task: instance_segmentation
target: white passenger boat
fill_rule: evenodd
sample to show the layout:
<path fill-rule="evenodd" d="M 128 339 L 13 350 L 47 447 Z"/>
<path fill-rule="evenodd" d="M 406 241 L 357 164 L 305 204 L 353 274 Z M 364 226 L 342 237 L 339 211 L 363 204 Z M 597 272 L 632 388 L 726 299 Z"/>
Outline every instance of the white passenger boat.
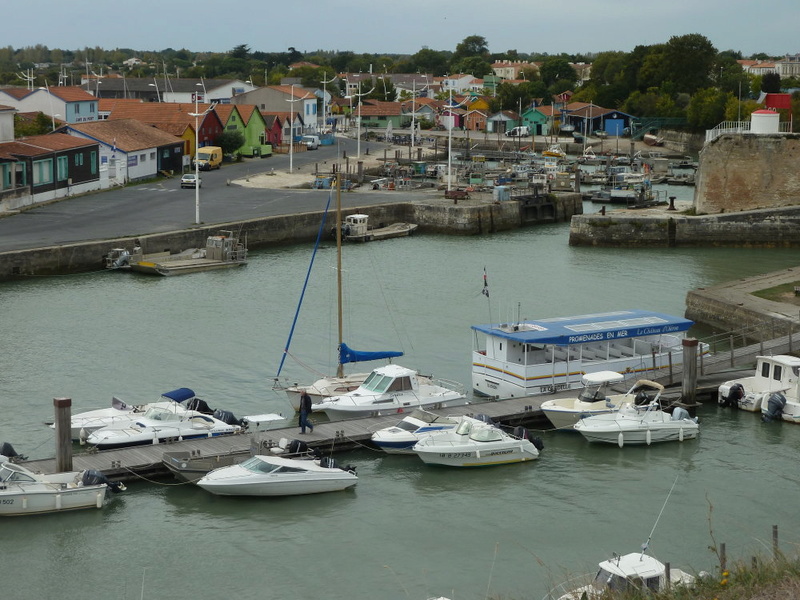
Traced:
<path fill-rule="evenodd" d="M 742 410 L 766 414 L 770 413 L 769 400 L 771 396 L 778 395 L 773 402 L 780 403 L 782 397 L 784 402 L 780 417 L 789 422 L 800 422 L 800 358 L 788 355 L 777 355 L 775 356 L 758 356 L 754 375 L 747 377 L 727 381 L 720 385 L 718 391 L 718 403 L 722 406 L 735 406 Z"/>
<path fill-rule="evenodd" d="M 102 508 L 105 504 L 108 490 L 123 491 L 126 487 L 120 483 L 111 483 L 103 474 L 96 471 L 69 472 L 47 475 L 34 472 L 20 465 L 9 461 L 0 464 L 0 516 L 14 516 L 57 512 L 89 508 Z"/>
<path fill-rule="evenodd" d="M 426 437 L 415 444 L 412 449 L 426 464 L 456 467 L 476 467 L 524 462 L 537 459 L 543 447 L 539 439 L 530 440 L 525 428 L 516 428 L 514 436 L 492 424 L 464 416 L 462 421 L 456 429 L 441 432 Z"/>
<path fill-rule="evenodd" d="M 461 421 L 458 417 L 441 416 L 421 409 L 417 409 L 402 418 L 396 425 L 378 430 L 372 434 L 371 440 L 374 445 L 388 453 L 399 454 L 414 454 L 413 447 L 420 440 L 435 433 L 456 428 Z"/>
<path fill-rule="evenodd" d="M 578 388 L 584 374 L 606 370 L 611 370 L 630 375 L 652 372 L 683 364 L 682 341 L 685 333 L 693 324 L 691 320 L 643 310 L 624 310 L 613 312 L 537 320 L 473 326 L 475 340 L 472 355 L 472 391 L 478 395 L 501 398 L 519 397 Z M 699 352 L 708 353 L 708 345 L 700 342 Z"/>
<path fill-rule="evenodd" d="M 645 592 L 649 595 L 667 591 L 674 586 L 691 586 L 695 580 L 694 576 L 680 569 L 670 568 L 668 574 L 665 564 L 641 551 L 621 556 L 614 554 L 612 558 L 599 563 L 599 569 L 594 577 L 586 576 L 562 584 L 548 594 L 547 600 L 594 600 L 607 597 L 609 593 L 620 596 L 634 595 Z"/>
<path fill-rule="evenodd" d="M 192 409 L 209 414 L 212 412 L 205 402 L 196 397 L 194 391 L 188 388 L 180 388 L 161 394 L 161 399 L 156 402 L 139 405 L 128 404 L 116 397 L 112 398 L 111 407 L 77 413 L 71 417 L 71 439 L 75 441 L 85 441 L 89 434 L 103 427 L 112 426 L 120 427 L 128 424 L 145 413 L 151 406 L 158 406 L 172 410 L 177 413 Z M 50 424 L 51 428 L 55 428 L 54 424 Z"/>
<path fill-rule="evenodd" d="M 680 407 L 674 407 L 671 414 L 661 410 L 657 402 L 652 402 L 647 405 L 636 405 L 628 402 L 615 412 L 586 417 L 576 423 L 573 428 L 579 432 L 589 441 L 616 444 L 620 447 L 627 445 L 648 445 L 655 443 L 692 439 L 697 437 L 699 430 L 698 419 L 690 417 L 688 411 Z"/>
<path fill-rule="evenodd" d="M 109 426 L 96 430 L 88 436 L 87 443 L 101 450 L 116 448 L 159 443 L 167 441 L 214 437 L 239 433 L 243 431 L 242 423 L 225 410 L 225 415 L 218 411 L 214 414 L 225 417 L 225 420 L 193 411 L 178 412 L 161 406 L 153 406 L 142 415 L 125 426 Z"/>
<path fill-rule="evenodd" d="M 435 381 L 428 378 L 420 377 L 416 371 L 398 365 L 390 364 L 373 370 L 364 382 L 356 390 L 324 399 L 320 402 L 312 405 L 312 412 L 324 412 L 332 419 L 350 418 L 364 416 L 375 416 L 402 413 L 418 408 L 438 409 L 468 404 L 462 387 L 458 383 L 440 379 Z"/>
<path fill-rule="evenodd" d="M 214 494 L 240 496 L 278 496 L 311 494 L 343 490 L 355 486 L 358 480 L 354 467 L 339 468 L 332 459 L 308 460 L 265 455 L 257 455 L 239 464 L 221 468 L 210 472 L 198 481 L 197 485 Z"/>

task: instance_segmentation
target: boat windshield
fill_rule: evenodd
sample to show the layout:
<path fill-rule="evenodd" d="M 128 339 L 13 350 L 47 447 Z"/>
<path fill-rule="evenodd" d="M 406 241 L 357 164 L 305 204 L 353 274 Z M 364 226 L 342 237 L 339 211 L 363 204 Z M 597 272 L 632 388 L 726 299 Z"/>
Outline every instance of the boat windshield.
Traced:
<path fill-rule="evenodd" d="M 478 442 L 485 442 L 502 441 L 503 437 L 501 431 L 493 427 L 482 427 L 478 428 L 475 428 L 470 435 L 470 440 Z"/>
<path fill-rule="evenodd" d="M 467 420 L 463 420 L 459 425 L 455 432 L 459 435 L 468 435 L 472 428 L 472 423 Z"/>
<path fill-rule="evenodd" d="M 362 387 L 372 392 L 379 393 L 384 393 L 390 385 L 394 379 L 390 377 L 378 374 L 373 372 L 364 383 Z"/>
<path fill-rule="evenodd" d="M 31 476 L 11 468 L 4 464 L 0 466 L 0 481 L 5 482 L 35 482 L 36 480 Z"/>
<path fill-rule="evenodd" d="M 602 401 L 606 400 L 605 389 L 605 384 L 597 384 L 595 385 L 589 385 L 583 388 L 579 396 L 579 401 L 590 403 Z"/>
<path fill-rule="evenodd" d="M 595 586 L 602 589 L 607 588 L 612 591 L 619 592 L 625 591 L 627 588 L 629 583 L 627 579 L 621 576 L 612 573 L 603 569 L 600 569 L 597 574 L 594 581 Z"/>
<path fill-rule="evenodd" d="M 149 419 L 163 421 L 171 420 L 175 420 L 177 416 L 176 414 L 164 408 L 160 407 L 152 407 L 147 410 L 143 416 L 144 418 Z"/>
<path fill-rule="evenodd" d="M 253 457 L 241 463 L 241 466 L 251 472 L 260 474 L 279 473 L 300 473 L 305 472 L 304 469 L 283 465 L 271 464 L 257 457 Z"/>

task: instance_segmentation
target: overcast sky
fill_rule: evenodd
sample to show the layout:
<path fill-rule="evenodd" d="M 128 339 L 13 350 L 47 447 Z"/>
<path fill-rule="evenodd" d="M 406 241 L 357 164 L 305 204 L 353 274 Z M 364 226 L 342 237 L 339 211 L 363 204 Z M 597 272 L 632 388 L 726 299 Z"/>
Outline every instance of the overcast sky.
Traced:
<path fill-rule="evenodd" d="M 705 35 L 718 50 L 740 50 L 745 57 L 760 51 L 775 56 L 800 53 L 800 0 L 774 0 L 764 3 L 753 0 L 573 0 L 566 2 L 527 0 L 441 2 L 433 0 L 257 0 L 138 0 L 131 2 L 29 0 L 18 5 L 18 17 L 27 16 L 24 23 L 6 22 L 0 44 L 17 48 L 37 45 L 72 50 L 90 47 L 162 50 L 167 48 L 222 52 L 244 43 L 254 51 L 281 52 L 292 46 L 302 53 L 318 50 L 412 54 L 425 47 L 435 50 L 452 50 L 468 35 L 484 36 L 492 54 L 514 49 L 521 53 L 584 53 L 611 50 L 631 51 L 635 46 L 665 43 L 673 36 L 695 33 Z"/>

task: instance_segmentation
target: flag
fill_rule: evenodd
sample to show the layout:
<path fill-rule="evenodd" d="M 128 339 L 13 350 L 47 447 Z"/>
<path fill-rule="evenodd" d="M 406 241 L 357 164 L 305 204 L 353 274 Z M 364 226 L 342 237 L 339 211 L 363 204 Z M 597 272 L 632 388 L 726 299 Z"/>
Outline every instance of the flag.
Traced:
<path fill-rule="evenodd" d="M 489 293 L 487 277 L 486 269 L 484 266 L 483 280 L 484 286 L 483 284 L 482 294 L 486 296 L 487 298 L 489 297 Z"/>

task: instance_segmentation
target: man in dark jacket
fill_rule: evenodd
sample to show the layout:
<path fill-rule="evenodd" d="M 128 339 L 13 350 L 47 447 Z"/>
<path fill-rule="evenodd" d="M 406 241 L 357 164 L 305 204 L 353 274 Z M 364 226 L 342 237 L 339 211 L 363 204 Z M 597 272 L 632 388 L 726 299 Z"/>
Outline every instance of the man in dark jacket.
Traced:
<path fill-rule="evenodd" d="M 305 435 L 307 426 L 312 433 L 314 426 L 308 418 L 312 411 L 312 403 L 311 398 L 307 392 L 303 390 L 300 400 L 299 419 L 300 433 Z"/>

